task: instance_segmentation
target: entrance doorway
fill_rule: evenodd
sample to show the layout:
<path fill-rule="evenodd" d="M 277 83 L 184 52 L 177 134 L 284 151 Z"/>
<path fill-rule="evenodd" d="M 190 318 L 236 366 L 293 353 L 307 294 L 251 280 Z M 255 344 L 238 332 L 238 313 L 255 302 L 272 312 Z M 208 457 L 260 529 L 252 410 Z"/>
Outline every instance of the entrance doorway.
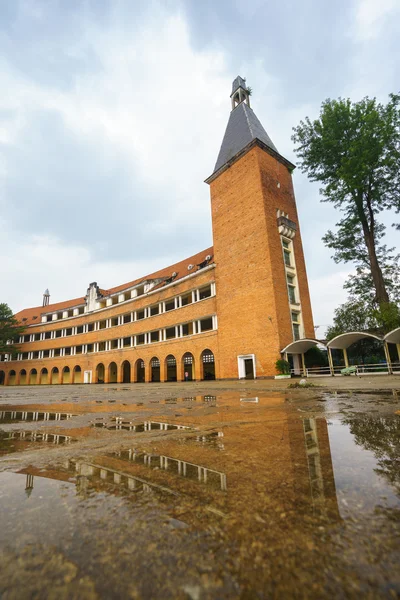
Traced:
<path fill-rule="evenodd" d="M 129 361 L 124 361 L 123 366 L 122 364 L 123 383 L 130 383 L 131 379 L 131 366 Z"/>
<path fill-rule="evenodd" d="M 184 380 L 187 381 L 193 381 L 194 379 L 194 358 L 192 354 L 188 352 L 186 353 L 185 353 L 182 359 L 183 363 L 184 375 Z"/>
<path fill-rule="evenodd" d="M 239 379 L 256 379 L 255 358 L 255 354 L 250 354 L 248 355 L 244 355 L 238 356 L 238 365 Z"/>
<path fill-rule="evenodd" d="M 203 380 L 215 380 L 215 360 L 214 355 L 211 350 L 207 349 L 202 352 L 201 358 L 203 367 Z"/>
<path fill-rule="evenodd" d="M 136 371 L 136 382 L 140 383 L 144 383 L 145 381 L 145 365 L 143 360 L 139 358 L 136 362 L 136 367 L 135 365 Z"/>
<path fill-rule="evenodd" d="M 154 382 L 160 382 L 160 361 L 157 357 L 153 357 L 150 362 L 151 374 L 151 381 Z"/>

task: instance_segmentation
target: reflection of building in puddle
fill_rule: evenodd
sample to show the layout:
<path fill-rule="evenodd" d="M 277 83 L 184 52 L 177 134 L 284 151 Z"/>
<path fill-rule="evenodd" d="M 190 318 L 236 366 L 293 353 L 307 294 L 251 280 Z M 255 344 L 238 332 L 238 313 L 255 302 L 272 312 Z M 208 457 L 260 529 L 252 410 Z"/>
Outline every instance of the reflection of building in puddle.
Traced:
<path fill-rule="evenodd" d="M 58 479 L 71 480 L 71 476 L 77 476 L 76 484 L 80 494 L 85 497 L 94 490 L 101 490 L 113 494 L 135 492 L 164 492 L 189 499 L 207 510 L 217 510 L 221 514 L 237 514 L 239 518 L 251 521 L 251 514 L 261 515 L 272 510 L 289 515 L 320 514 L 336 520 L 339 516 L 327 424 L 325 419 L 288 419 L 277 412 L 274 418 L 246 424 L 232 424 L 224 429 L 223 433 L 216 431 L 193 431 L 183 438 L 165 436 L 161 442 L 157 441 L 158 449 L 128 449 L 92 460 L 69 460 L 66 464 L 67 471 L 56 473 L 50 469 L 47 474 L 31 467 L 23 472 Z M 225 451 L 220 453 L 214 445 L 209 445 L 209 440 L 224 440 Z"/>
<path fill-rule="evenodd" d="M 152 468 L 158 467 L 158 468 L 186 478 L 196 480 L 202 483 L 217 487 L 224 491 L 227 490 L 226 474 L 203 466 L 179 459 L 164 455 L 157 455 L 152 453 L 138 452 L 130 449 L 115 454 L 120 458 L 145 465 Z"/>
<path fill-rule="evenodd" d="M 224 449 L 224 445 L 222 439 L 224 437 L 224 433 L 221 431 L 214 431 L 214 432 L 202 434 L 197 435 L 192 438 L 189 438 L 189 440 L 193 440 L 198 443 L 206 445 L 211 445 L 216 448 L 222 450 Z"/>
<path fill-rule="evenodd" d="M 9 432 L 7 436 L 2 438 L 2 441 L 8 442 L 6 441 L 16 440 L 28 442 L 39 442 L 52 443 L 57 445 L 62 444 L 67 444 L 75 440 L 70 436 L 59 434 L 54 434 L 41 432 L 21 431 L 12 431 L 14 432 Z"/>
<path fill-rule="evenodd" d="M 48 412 L 26 411 L 0 411 L 0 423 L 6 423 L 14 421 L 57 421 L 70 419 L 75 415 L 68 413 L 54 413 Z"/>
<path fill-rule="evenodd" d="M 324 487 L 320 451 L 318 440 L 317 425 L 317 420 L 314 418 L 307 418 L 303 420 L 305 440 L 306 452 L 309 473 L 311 494 L 313 502 L 323 499 L 324 495 Z"/>
<path fill-rule="evenodd" d="M 64 466 L 69 470 L 74 470 L 80 476 L 77 481 L 77 489 L 81 492 L 86 492 L 90 483 L 88 477 L 91 480 L 100 480 L 106 482 L 111 483 L 127 490 L 138 492 L 149 492 L 153 490 L 170 494 L 177 495 L 174 491 L 164 486 L 150 482 L 139 477 L 111 468 L 93 463 L 72 460 L 68 460 Z"/>
<path fill-rule="evenodd" d="M 204 395 L 203 397 L 203 401 L 205 402 L 210 406 L 216 406 L 217 401 L 217 397 L 213 395 Z"/>
<path fill-rule="evenodd" d="M 134 421 L 128 420 L 123 417 L 112 417 L 111 419 L 103 418 L 96 419 L 92 424 L 93 427 L 106 428 L 109 430 L 125 430 L 137 432 L 143 432 L 159 430 L 161 431 L 180 430 L 192 430 L 194 427 L 179 424 L 155 421 L 146 421 L 139 423 Z"/>

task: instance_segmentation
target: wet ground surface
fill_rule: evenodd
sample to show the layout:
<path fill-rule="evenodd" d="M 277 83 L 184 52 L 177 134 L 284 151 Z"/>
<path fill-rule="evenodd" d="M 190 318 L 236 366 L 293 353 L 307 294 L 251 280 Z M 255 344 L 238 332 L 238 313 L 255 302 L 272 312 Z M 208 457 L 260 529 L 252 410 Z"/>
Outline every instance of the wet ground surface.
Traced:
<path fill-rule="evenodd" d="M 152 386 L 96 386 L 3 388 L 0 393 L 0 598 L 186 598 L 194 600 L 229 598 L 397 598 L 400 594 L 400 395 L 399 389 L 336 391 L 319 389 L 266 391 L 253 385 L 198 386 L 176 384 Z"/>

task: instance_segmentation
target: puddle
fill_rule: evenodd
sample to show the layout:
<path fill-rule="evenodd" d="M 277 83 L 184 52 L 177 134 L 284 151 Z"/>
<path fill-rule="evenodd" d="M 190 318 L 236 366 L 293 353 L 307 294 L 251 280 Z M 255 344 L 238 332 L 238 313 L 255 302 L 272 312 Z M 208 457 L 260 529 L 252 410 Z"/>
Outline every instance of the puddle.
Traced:
<path fill-rule="evenodd" d="M 101 598 L 120 597 L 198 599 L 291 597 L 370 597 L 379 598 L 396 597 L 400 592 L 400 415 L 366 403 L 363 413 L 341 415 L 339 402 L 330 396 L 323 404 L 310 400 L 286 403 L 285 396 L 264 397 L 238 393 L 180 398 L 148 398 L 131 404 L 119 414 L 87 413 L 88 428 L 82 438 L 42 431 L 1 431 L 0 442 L 4 470 L 18 456 L 17 467 L 0 473 L 0 597 L 58 597 Z M 35 452 L 24 465 L 24 443 L 41 442 Z M 121 436 L 99 436 L 97 429 L 120 430 Z M 191 412 L 182 417 L 186 403 L 191 405 Z M 14 455 L 12 445 L 21 451 Z"/>
<path fill-rule="evenodd" d="M 136 432 L 157 431 L 189 430 L 194 429 L 192 427 L 175 423 L 171 423 L 151 421 L 138 422 L 125 419 L 127 418 L 117 416 L 110 419 L 106 418 L 97 418 L 92 424 L 93 427 L 100 428 L 105 428 L 109 430 L 124 430 Z"/>
<path fill-rule="evenodd" d="M 28 444 L 35 443 L 51 444 L 56 445 L 68 444 L 76 440 L 70 436 L 56 433 L 54 433 L 31 431 L 13 431 L 5 432 L 0 430 L 0 456 L 15 452 L 26 450 Z"/>
<path fill-rule="evenodd" d="M 59 413 L 32 411 L 18 411 L 10 410 L 8 411 L 0 411 L 0 424 L 7 424 L 17 422 L 49 421 L 55 421 L 66 420 L 70 419 L 76 415 L 68 413 Z"/>

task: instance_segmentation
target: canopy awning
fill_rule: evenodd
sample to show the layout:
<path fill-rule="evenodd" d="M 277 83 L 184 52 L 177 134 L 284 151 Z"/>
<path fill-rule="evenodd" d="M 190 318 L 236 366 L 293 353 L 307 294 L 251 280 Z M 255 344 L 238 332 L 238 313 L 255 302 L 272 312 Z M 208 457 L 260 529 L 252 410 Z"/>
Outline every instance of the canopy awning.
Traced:
<path fill-rule="evenodd" d="M 359 341 L 363 339 L 373 339 L 379 341 L 383 341 L 382 338 L 370 333 L 364 332 L 350 332 L 348 333 L 344 333 L 337 336 L 331 340 L 327 343 L 327 347 L 333 349 L 346 349 L 354 343 Z"/>
<path fill-rule="evenodd" d="M 400 327 L 391 331 L 385 335 L 384 340 L 388 343 L 400 344 Z"/>
<path fill-rule="evenodd" d="M 292 342 L 283 349 L 280 353 L 297 354 L 303 354 L 308 350 L 313 347 L 321 346 L 326 347 L 324 344 L 317 340 L 305 338 Z"/>

